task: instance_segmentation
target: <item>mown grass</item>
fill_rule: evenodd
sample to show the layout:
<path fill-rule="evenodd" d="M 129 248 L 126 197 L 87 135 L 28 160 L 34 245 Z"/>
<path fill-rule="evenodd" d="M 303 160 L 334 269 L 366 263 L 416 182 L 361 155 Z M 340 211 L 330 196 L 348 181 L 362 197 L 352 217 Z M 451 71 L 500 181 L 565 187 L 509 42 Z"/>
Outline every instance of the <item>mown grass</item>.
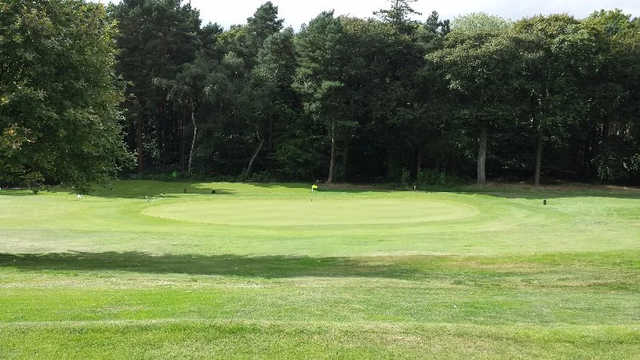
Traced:
<path fill-rule="evenodd" d="M 332 358 L 482 358 L 634 359 L 640 354 L 640 196 L 635 190 L 581 187 L 532 189 L 521 187 L 460 188 L 453 192 L 413 192 L 361 187 L 335 188 L 312 194 L 307 184 L 249 184 L 122 181 L 80 198 L 60 188 L 34 196 L 18 190 L 0 191 L 0 358 Z"/>

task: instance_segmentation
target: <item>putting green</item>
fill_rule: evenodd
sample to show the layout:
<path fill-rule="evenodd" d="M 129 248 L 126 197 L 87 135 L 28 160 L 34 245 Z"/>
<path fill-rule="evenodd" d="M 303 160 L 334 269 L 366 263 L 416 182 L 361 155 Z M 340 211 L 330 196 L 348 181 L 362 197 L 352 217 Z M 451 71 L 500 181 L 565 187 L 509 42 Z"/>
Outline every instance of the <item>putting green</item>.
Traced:
<path fill-rule="evenodd" d="M 402 224 L 447 221 L 473 217 L 479 212 L 474 206 L 446 200 L 434 200 L 426 201 L 422 199 L 410 200 L 398 198 L 394 199 L 325 199 L 265 200 L 215 200 L 183 202 L 153 206 L 143 211 L 144 215 L 173 220 L 221 225 L 262 226 L 330 225 Z"/>
<path fill-rule="evenodd" d="M 145 181 L 123 181 L 80 198 L 59 188 L 34 196 L 27 192 L 12 191 L 0 193 L 0 252 L 37 253 L 64 251 L 143 252 L 153 254 L 226 254 L 260 256 L 357 256 L 410 254 L 485 255 L 638 249 L 639 213 L 637 194 L 617 191 L 609 196 L 591 191 L 567 193 L 557 191 L 463 192 L 454 193 L 360 190 L 334 190 L 311 194 L 309 186 L 293 184 L 169 183 Z M 542 199 L 549 199 L 548 205 L 543 205 Z"/>

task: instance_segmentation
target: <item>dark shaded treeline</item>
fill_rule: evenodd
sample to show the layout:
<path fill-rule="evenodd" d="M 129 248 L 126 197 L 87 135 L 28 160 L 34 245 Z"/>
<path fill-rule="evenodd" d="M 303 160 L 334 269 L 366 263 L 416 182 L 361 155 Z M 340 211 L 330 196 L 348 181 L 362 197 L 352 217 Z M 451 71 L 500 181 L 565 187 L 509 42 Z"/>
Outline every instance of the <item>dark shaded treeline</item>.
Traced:
<path fill-rule="evenodd" d="M 296 33 L 283 27 L 276 7 L 268 1 L 246 23 L 225 31 L 215 24 L 201 27 L 198 11 L 176 0 L 148 1 L 126 0 L 110 10 L 120 25 L 118 71 L 131 83 L 127 90 L 128 144 L 138 155 L 138 170 L 195 172 L 208 175 L 242 175 L 247 178 L 311 179 L 322 178 L 332 181 L 367 181 L 416 177 L 425 182 L 447 181 L 443 173 L 487 181 L 485 176 L 540 181 L 541 176 L 613 182 L 637 182 L 640 171 L 640 149 L 638 141 L 638 114 L 639 22 L 618 11 L 600 11 L 581 21 L 565 15 L 527 18 L 514 23 L 483 14 L 472 14 L 456 20 L 452 27 L 434 12 L 423 21 L 410 20 L 416 15 L 407 1 L 394 1 L 372 19 L 336 17 L 330 12 L 321 13 Z"/>
<path fill-rule="evenodd" d="M 58 51 L 55 56 L 77 52 L 82 56 L 68 56 L 68 60 L 83 59 L 88 63 L 68 68 L 65 74 L 56 73 L 56 63 L 42 73 L 25 47 L 19 27 L 6 26 L 14 42 L 2 41 L 4 60 L 14 63 L 3 74 L 0 96 L 0 151 L 9 154 L 2 166 L 15 170 L 13 178 L 0 175 L 0 182 L 25 182 L 31 176 L 49 182 L 85 182 L 132 164 L 118 146 L 118 119 L 122 119 L 126 146 L 137 157 L 137 173 L 170 173 L 261 180 L 396 181 L 441 184 L 460 178 L 484 182 L 488 179 L 541 181 L 556 179 L 640 184 L 640 21 L 618 11 L 598 11 L 582 21 L 566 15 L 538 16 L 513 22 L 483 14 L 470 14 L 449 23 L 434 12 L 428 16 L 414 12 L 410 0 L 395 0 L 368 19 L 337 17 L 330 11 L 320 14 L 297 32 L 284 28 L 276 6 L 267 1 L 246 23 L 226 30 L 215 24 L 202 25 L 198 10 L 179 0 L 124 0 L 100 14 L 100 5 L 58 0 L 45 4 L 9 2 L 3 15 L 20 26 L 45 26 L 19 21 L 33 7 L 58 16 L 67 7 L 78 13 L 74 26 L 97 21 L 94 43 Z M 48 128 L 35 137 L 38 127 L 21 122 L 27 104 L 44 91 L 37 80 L 54 74 L 78 89 L 91 83 L 87 70 L 102 74 L 95 88 L 103 87 L 102 95 L 82 99 L 83 109 L 92 117 L 101 100 L 109 131 L 100 126 L 78 138 L 82 146 L 75 147 L 71 130 L 60 133 L 68 136 L 47 148 L 32 152 L 55 132 Z M 63 17 L 53 23 L 55 40 L 68 45 L 83 37 L 66 28 L 74 23 Z M 55 113 L 61 124 L 80 124 L 54 108 L 38 113 L 43 118 Z M 23 92 L 25 73 L 33 87 L 21 103 L 11 94 Z M 109 146 L 98 152 L 91 139 L 103 139 Z M 44 153 L 60 155 L 57 166 L 40 155 Z M 48 32 L 39 45 L 50 50 Z M 105 77 L 112 69 L 118 78 L 108 83 Z M 74 100 L 74 91 L 57 94 Z M 113 36 L 117 52 L 107 46 Z M 69 157 L 69 149 L 77 150 L 78 157 Z M 55 168 L 69 168 L 70 177 Z M 15 62 L 9 53 L 22 54 Z M 121 103 L 121 113 L 112 106 Z M 123 87 L 123 98 L 116 94 Z"/>

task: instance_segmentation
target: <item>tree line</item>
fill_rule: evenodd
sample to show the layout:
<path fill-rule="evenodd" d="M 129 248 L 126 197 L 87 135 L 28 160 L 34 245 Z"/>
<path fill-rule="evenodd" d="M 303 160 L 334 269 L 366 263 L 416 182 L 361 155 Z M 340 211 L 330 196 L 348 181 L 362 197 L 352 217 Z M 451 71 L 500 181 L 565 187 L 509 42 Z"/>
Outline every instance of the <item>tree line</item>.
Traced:
<path fill-rule="evenodd" d="M 48 2 L 5 1 L 2 11 L 0 115 L 1 179 L 4 183 L 32 181 L 89 181 L 118 172 L 169 173 L 250 180 L 398 181 L 437 184 L 474 179 L 482 185 L 490 178 L 505 181 L 530 180 L 536 184 L 549 179 L 638 184 L 640 175 L 640 20 L 618 10 L 595 12 L 584 20 L 564 14 L 528 17 L 514 22 L 482 13 L 466 15 L 449 22 L 434 12 L 425 16 L 414 11 L 411 0 L 394 0 L 367 19 L 339 16 L 330 11 L 323 12 L 296 31 L 284 27 L 276 6 L 266 1 L 245 24 L 224 28 L 216 24 L 202 24 L 198 10 L 179 0 L 124 0 L 107 8 L 79 0 L 56 0 Z"/>

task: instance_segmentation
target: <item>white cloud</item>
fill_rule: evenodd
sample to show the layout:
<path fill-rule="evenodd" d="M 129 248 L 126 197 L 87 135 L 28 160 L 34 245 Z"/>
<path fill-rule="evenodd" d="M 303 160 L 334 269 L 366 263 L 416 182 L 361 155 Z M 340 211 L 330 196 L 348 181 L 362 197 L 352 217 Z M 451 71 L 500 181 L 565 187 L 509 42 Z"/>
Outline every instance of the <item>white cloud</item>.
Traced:
<path fill-rule="evenodd" d="M 585 17 L 595 10 L 619 8 L 635 16 L 640 16 L 640 0 L 634 0 L 487 0 L 420 0 L 413 6 L 426 16 L 433 10 L 438 11 L 443 18 L 450 18 L 472 12 L 483 12 L 516 20 L 523 17 L 539 14 L 560 13 L 568 13 L 579 18 Z M 298 28 L 302 23 L 306 23 L 322 11 L 335 9 L 337 15 L 345 14 L 360 17 L 370 17 L 375 10 L 387 7 L 388 0 L 272 0 L 279 8 L 280 16 L 285 19 L 287 25 Z M 191 0 L 192 6 L 200 10 L 204 22 L 216 22 L 226 27 L 233 24 L 243 24 L 265 0 L 233 0 L 229 1 L 215 0 Z M 98 0 L 102 2 L 108 2 L 108 0 Z"/>

